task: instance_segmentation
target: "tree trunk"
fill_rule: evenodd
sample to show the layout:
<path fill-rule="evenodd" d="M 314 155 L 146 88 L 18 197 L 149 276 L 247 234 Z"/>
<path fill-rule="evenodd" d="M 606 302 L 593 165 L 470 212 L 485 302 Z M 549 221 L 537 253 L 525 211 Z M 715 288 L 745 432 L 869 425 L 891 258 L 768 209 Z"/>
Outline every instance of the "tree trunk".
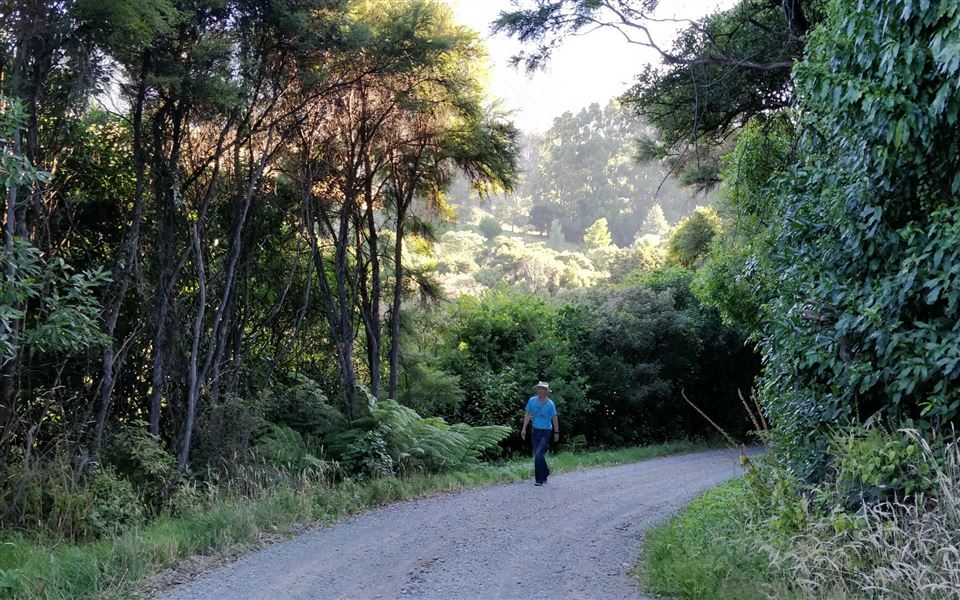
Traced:
<path fill-rule="evenodd" d="M 356 382 L 356 373 L 353 363 L 353 299 L 348 300 L 347 287 L 347 259 L 346 245 L 350 242 L 348 237 L 350 217 L 347 201 L 341 208 L 337 230 L 334 234 L 335 252 L 332 266 L 337 290 L 332 288 L 328 279 L 327 261 L 324 257 L 319 245 L 310 184 L 312 178 L 307 176 L 304 182 L 304 219 L 311 248 L 311 255 L 314 262 L 326 319 L 328 323 L 342 377 L 341 386 L 341 398 L 348 419 L 353 420 L 358 416 L 354 401 L 354 393 Z"/>
<path fill-rule="evenodd" d="M 197 256 L 199 291 L 201 299 L 193 330 L 193 342 L 190 355 L 187 397 L 187 410 L 184 422 L 182 445 L 178 458 L 181 468 L 188 467 L 192 437 L 201 387 L 215 377 L 225 351 L 231 311 L 236 293 L 236 284 L 243 247 L 243 233 L 257 184 L 261 177 L 271 154 L 272 130 L 267 135 L 266 146 L 257 168 L 250 173 L 243 200 L 233 224 L 221 299 L 211 325 L 211 332 L 202 369 L 198 371 L 200 341 L 206 305 L 206 288 L 201 245 L 198 226 L 194 227 L 193 238 L 194 252 Z M 232 119 L 223 129 L 217 151 L 218 155 L 222 152 L 222 145 L 231 126 Z M 210 190 L 212 190 L 219 173 L 220 158 L 216 158 Z M 205 219 L 210 197 L 211 193 L 207 193 L 198 221 Z"/>
<path fill-rule="evenodd" d="M 372 176 L 367 165 L 365 188 L 365 197 L 366 201 L 365 216 L 367 231 L 367 245 L 370 255 L 370 272 L 371 288 L 369 302 L 364 320 L 368 347 L 368 357 L 371 382 L 371 392 L 373 396 L 379 398 L 381 391 L 381 374 L 382 350 L 380 316 L 381 288 L 381 280 L 378 245 L 379 241 L 373 207 Z"/>
<path fill-rule="evenodd" d="M 150 434 L 159 435 L 161 403 L 167 382 L 167 338 L 172 300 L 179 272 L 189 252 L 184 252 L 178 265 L 174 265 L 174 256 L 176 205 L 175 191 L 178 186 L 177 167 L 179 163 L 183 129 L 186 124 L 186 109 L 181 99 L 170 99 L 154 118 L 153 169 L 154 196 L 158 206 L 158 257 L 159 277 L 154 300 L 154 326 L 150 408 Z M 163 127 L 168 118 L 172 128 L 169 137 Z M 163 142 L 170 139 L 169 152 Z"/>
<path fill-rule="evenodd" d="M 192 236 L 198 281 L 198 307 L 193 326 L 193 334 L 189 366 L 187 398 L 187 412 L 184 423 L 183 439 L 181 449 L 178 455 L 178 462 L 182 470 L 186 468 L 188 464 L 198 396 L 199 396 L 198 367 L 199 347 L 206 307 L 206 279 L 203 256 L 199 232 L 199 223 L 194 223 Z"/>
<path fill-rule="evenodd" d="M 402 249 L 405 216 L 405 212 L 398 209 L 396 231 L 396 238 L 394 250 L 394 292 L 390 315 L 390 330 L 391 342 L 389 354 L 389 397 L 394 399 L 398 398 L 398 386 L 400 351 L 400 311 L 402 299 L 403 284 Z"/>
<path fill-rule="evenodd" d="M 202 373 L 202 379 L 206 382 L 211 376 L 211 372 L 217 372 L 227 346 L 226 339 L 230 321 L 230 309 L 234 304 L 240 261 L 244 249 L 243 234 L 256 189 L 257 184 L 261 179 L 270 157 L 273 134 L 273 128 L 268 131 L 265 147 L 260 161 L 246 183 L 244 199 L 233 227 L 220 306 L 219 306 L 212 325 L 212 339 Z M 227 130 L 225 127 L 222 140 L 226 137 Z M 252 143 L 249 151 L 253 154 Z"/>
<path fill-rule="evenodd" d="M 93 446 L 93 456 L 98 455 L 101 448 L 114 387 L 115 353 L 115 344 L 114 335 L 120 312 L 128 290 L 136 259 L 139 243 L 139 235 L 143 212 L 143 201 L 145 182 L 145 164 L 142 145 L 142 121 L 145 98 L 145 62 L 139 81 L 132 122 L 133 130 L 133 156 L 135 172 L 135 194 L 130 226 L 126 237 L 123 254 L 117 258 L 117 277 L 115 294 L 105 316 L 105 325 L 104 332 L 108 339 L 108 343 L 104 352 L 100 398 L 96 419 Z"/>

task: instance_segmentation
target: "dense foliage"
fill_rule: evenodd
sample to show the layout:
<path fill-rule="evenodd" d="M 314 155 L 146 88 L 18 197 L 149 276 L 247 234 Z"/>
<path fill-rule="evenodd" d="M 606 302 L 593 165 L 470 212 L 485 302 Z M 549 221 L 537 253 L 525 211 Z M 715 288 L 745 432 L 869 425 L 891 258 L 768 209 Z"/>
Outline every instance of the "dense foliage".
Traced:
<path fill-rule="evenodd" d="M 455 414 L 469 423 L 516 422 L 523 410 L 515 399 L 530 393 L 530 373 L 550 381 L 567 436 L 584 435 L 587 443 L 613 445 L 633 444 L 685 435 L 710 435 L 710 426 L 681 399 L 681 390 L 733 434 L 740 435 L 749 427 L 736 391 L 749 389 L 759 366 L 740 333 L 722 324 L 716 311 L 704 307 L 689 293 L 690 271 L 676 268 L 644 275 L 619 288 L 597 288 L 566 294 L 556 300 L 537 300 L 502 287 L 481 299 L 462 299 L 452 313 L 446 349 L 446 369 L 456 375 L 464 397 Z"/>
<path fill-rule="evenodd" d="M 960 10 L 951 3 L 917 4 L 875 0 L 852 12 L 844 1 L 827 3 L 825 20 L 809 38 L 805 60 L 795 68 L 801 159 L 792 164 L 778 188 L 777 221 L 771 241 L 770 264 L 782 279 L 773 296 L 762 344 L 768 362 L 760 390 L 778 425 L 778 439 L 788 457 L 806 473 L 823 468 L 824 434 L 834 424 L 854 421 L 914 418 L 940 426 L 955 420 L 960 409 L 957 381 L 960 377 L 960 299 L 957 196 L 960 191 L 960 98 L 955 87 L 960 70 Z"/>
<path fill-rule="evenodd" d="M 960 404 L 956 395 L 958 371 L 956 251 L 958 175 L 958 13 L 955 3 L 897 1 L 747 2 L 690 23 L 669 48 L 648 35 L 658 2 L 529 1 L 502 15 L 497 26 L 528 44 L 517 60 L 534 67 L 546 60 L 565 36 L 600 27 L 615 28 L 631 41 L 659 51 L 663 65 L 648 68 L 621 101 L 660 131 L 659 143 L 643 145 L 645 155 L 676 158 L 680 173 L 691 162 L 698 172 L 683 175 L 689 182 L 723 182 L 720 207 L 725 222 L 692 217 L 671 235 L 669 259 L 689 266 L 704 263 L 693 286 L 702 302 L 719 309 L 725 320 L 747 330 L 763 352 L 765 368 L 758 392 L 774 423 L 774 438 L 783 457 L 805 479 L 829 476 L 827 431 L 860 423 L 915 422 L 938 430 L 956 420 Z"/>
<path fill-rule="evenodd" d="M 0 256 L 0 521 L 7 523 L 70 523 L 67 533 L 91 536 L 118 510 L 107 498 L 138 496 L 147 513 L 170 509 L 184 477 L 210 477 L 258 460 L 296 470 L 335 462 L 345 475 L 449 468 L 466 463 L 502 437 L 502 430 L 449 425 L 379 399 L 374 410 L 360 382 L 377 398 L 397 395 L 400 365 L 400 305 L 416 293 L 430 296 L 437 286 L 405 252 L 429 236 L 428 218 L 446 212 L 445 193 L 459 175 L 479 192 L 509 190 L 516 178 L 516 130 L 488 106 L 478 69 L 485 53 L 476 33 L 454 23 L 451 9 L 434 0 L 175 3 L 116 1 L 105 5 L 89 2 L 13 2 L 0 13 L 0 126 L 3 244 Z M 318 420 L 354 434 L 341 444 L 306 425 Z M 301 390 L 304 376 L 323 395 L 323 403 Z M 113 103 L 114 113 L 90 108 L 98 102 Z M 138 516 L 115 514 L 118 523 Z"/>

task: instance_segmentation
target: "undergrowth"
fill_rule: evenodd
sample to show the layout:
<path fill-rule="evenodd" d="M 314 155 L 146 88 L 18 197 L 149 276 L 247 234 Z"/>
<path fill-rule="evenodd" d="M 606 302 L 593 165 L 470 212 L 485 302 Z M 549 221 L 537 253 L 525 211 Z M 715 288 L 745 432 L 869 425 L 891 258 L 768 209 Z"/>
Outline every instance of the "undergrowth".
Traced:
<path fill-rule="evenodd" d="M 241 473 L 238 478 L 218 484 L 204 483 L 191 486 L 175 499 L 176 515 L 164 514 L 145 524 L 136 524 L 94 542 L 71 543 L 51 530 L 40 533 L 3 532 L 0 536 L 0 599 L 60 599 L 93 597 L 117 597 L 135 590 L 146 578 L 195 554 L 218 555 L 261 544 L 271 534 L 288 534 L 295 525 L 319 523 L 325 524 L 379 505 L 463 488 L 523 480 L 532 476 L 531 460 L 524 458 L 498 464 L 481 464 L 454 472 L 360 479 L 351 478 L 335 480 L 322 470 L 307 470 L 277 480 L 275 471 L 269 478 L 258 478 L 255 472 Z M 550 456 L 551 469 L 556 473 L 587 467 L 623 464 L 671 454 L 704 449 L 706 445 L 690 442 L 675 442 L 660 445 L 618 450 L 577 453 L 563 452 Z"/>
<path fill-rule="evenodd" d="M 840 598 L 960 600 L 960 453 L 955 434 L 937 436 L 928 432 L 926 438 L 912 428 L 891 431 L 878 427 L 837 432 L 831 442 L 833 464 L 826 480 L 816 485 L 804 484 L 776 460 L 775 452 L 754 463 L 744 479 L 729 482 L 702 495 L 665 525 L 649 532 L 636 574 L 651 592 L 686 599 L 806 598 L 829 600 Z"/>

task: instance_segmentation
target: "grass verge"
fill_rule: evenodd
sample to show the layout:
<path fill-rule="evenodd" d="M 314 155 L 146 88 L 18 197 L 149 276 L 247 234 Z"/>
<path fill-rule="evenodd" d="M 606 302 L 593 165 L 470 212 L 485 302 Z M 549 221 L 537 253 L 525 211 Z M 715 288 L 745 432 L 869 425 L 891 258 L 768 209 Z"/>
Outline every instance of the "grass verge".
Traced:
<path fill-rule="evenodd" d="M 647 532 L 640 560 L 634 572 L 646 590 L 655 594 L 684 599 L 748 600 L 771 597 L 770 582 L 776 578 L 765 556 L 758 552 L 748 526 L 753 501 L 742 477 L 725 483 L 702 494 L 668 522 Z"/>
<path fill-rule="evenodd" d="M 147 578 L 193 555 L 221 555 L 237 552 L 238 547 L 254 547 L 270 536 L 289 533 L 295 525 L 307 523 L 330 523 L 375 506 L 464 488 L 519 481 L 533 476 L 530 459 L 519 459 L 498 465 L 484 464 L 456 473 L 384 478 L 365 481 L 347 480 L 335 484 L 303 478 L 297 484 L 268 491 L 257 497 L 212 492 L 209 501 L 185 509 L 177 517 L 163 516 L 146 525 L 130 528 L 111 538 L 84 544 L 71 544 L 51 537 L 4 532 L 0 539 L 0 599 L 60 599 L 127 597 Z M 551 470 L 556 473 L 597 466 L 610 466 L 710 448 L 705 444 L 681 441 L 658 445 L 618 450 L 575 453 L 563 452 L 550 456 Z"/>

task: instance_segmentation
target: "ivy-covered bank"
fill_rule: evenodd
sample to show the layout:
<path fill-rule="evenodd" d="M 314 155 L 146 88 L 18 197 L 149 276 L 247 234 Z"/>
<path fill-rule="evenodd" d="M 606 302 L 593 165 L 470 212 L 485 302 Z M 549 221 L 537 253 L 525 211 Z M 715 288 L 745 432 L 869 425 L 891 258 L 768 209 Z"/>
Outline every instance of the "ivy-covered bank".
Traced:
<path fill-rule="evenodd" d="M 960 7 L 954 2 L 916 2 L 908 0 L 832 1 L 800 4 L 812 27 L 803 39 L 804 53 L 792 68 L 792 107 L 754 119 L 745 126 L 723 172 L 724 202 L 741 227 L 725 229 L 693 285 L 701 298 L 750 331 L 762 353 L 764 366 L 756 391 L 769 421 L 770 462 L 757 466 L 752 478 L 706 495 L 649 541 L 644 570 L 655 590 L 687 598 L 760 597 L 957 598 L 959 572 L 952 557 L 958 545 L 956 514 L 960 505 L 956 426 L 960 412 L 960 90 Z M 716 539 L 707 544 L 699 531 L 709 531 Z"/>

